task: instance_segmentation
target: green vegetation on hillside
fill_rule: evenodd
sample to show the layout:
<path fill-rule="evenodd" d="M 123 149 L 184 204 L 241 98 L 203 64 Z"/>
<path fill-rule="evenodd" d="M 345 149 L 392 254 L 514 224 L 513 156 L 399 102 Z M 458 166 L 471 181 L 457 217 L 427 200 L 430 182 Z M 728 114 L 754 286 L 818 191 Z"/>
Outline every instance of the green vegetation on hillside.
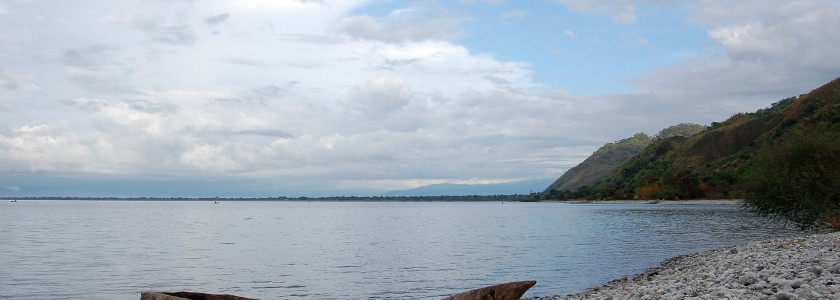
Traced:
<path fill-rule="evenodd" d="M 556 182 L 542 195 L 543 199 L 709 199 L 743 198 L 760 212 L 784 217 L 807 226 L 825 221 L 830 215 L 840 217 L 840 191 L 840 131 L 840 77 L 806 95 L 784 99 L 753 113 L 739 113 L 722 122 L 713 122 L 709 128 L 700 128 L 697 134 L 670 134 L 661 132 L 643 149 L 627 158 L 607 175 L 573 188 L 565 188 Z M 583 163 L 569 171 L 582 174 L 586 171 L 575 169 L 587 166 Z"/>
<path fill-rule="evenodd" d="M 664 129 L 651 138 L 646 133 L 638 133 L 631 137 L 607 144 L 601 147 L 579 165 L 567 171 L 544 191 L 543 194 L 555 194 L 549 198 L 558 198 L 558 191 L 570 191 L 579 189 L 585 186 L 591 186 L 603 180 L 629 159 L 642 151 L 653 142 L 663 139 L 692 136 L 703 131 L 706 127 L 698 124 L 682 123 Z M 566 198 L 572 197 L 579 198 L 593 198 L 592 193 L 587 192 L 580 196 L 566 195 Z"/>
<path fill-rule="evenodd" d="M 553 191 L 568 190 L 575 190 L 585 186 L 593 185 L 610 174 L 621 164 L 628 159 L 641 151 L 650 144 L 651 138 L 647 135 L 643 133 L 638 133 L 632 137 L 620 140 L 613 143 L 609 143 L 601 147 L 579 165 L 570 169 L 548 187 L 544 193 L 549 193 Z"/>
<path fill-rule="evenodd" d="M 707 127 L 702 125 L 689 123 L 682 123 L 677 125 L 676 125 L 663 129 L 653 137 L 654 140 L 665 139 L 676 137 L 689 137 L 695 135 L 704 131 Z"/>
<path fill-rule="evenodd" d="M 821 130 L 803 130 L 795 133 L 790 140 L 784 141 L 775 147 L 765 149 L 757 155 L 743 177 L 743 186 L 746 202 L 761 214 L 779 216 L 793 221 L 805 227 L 814 227 L 831 218 L 840 217 L 840 154 L 840 130 Z"/>

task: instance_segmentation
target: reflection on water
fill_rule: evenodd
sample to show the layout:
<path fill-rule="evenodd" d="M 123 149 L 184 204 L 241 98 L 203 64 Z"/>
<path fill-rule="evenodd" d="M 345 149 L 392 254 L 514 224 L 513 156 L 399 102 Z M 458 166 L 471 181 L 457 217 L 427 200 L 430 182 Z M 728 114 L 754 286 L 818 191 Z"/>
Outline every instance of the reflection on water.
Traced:
<path fill-rule="evenodd" d="M 267 299 L 351 299 L 438 298 L 469 289 L 509 281 L 538 280 L 526 297 L 572 293 L 653 267 L 666 258 L 753 241 L 792 235 L 798 232 L 740 210 L 738 206 L 624 205 L 578 205 L 555 203 L 483 203 L 249 202 L 179 202 L 21 201 L 0 206 L 0 298 L 17 299 L 78 298 L 137 299 L 141 291 L 193 291 L 230 294 Z"/>

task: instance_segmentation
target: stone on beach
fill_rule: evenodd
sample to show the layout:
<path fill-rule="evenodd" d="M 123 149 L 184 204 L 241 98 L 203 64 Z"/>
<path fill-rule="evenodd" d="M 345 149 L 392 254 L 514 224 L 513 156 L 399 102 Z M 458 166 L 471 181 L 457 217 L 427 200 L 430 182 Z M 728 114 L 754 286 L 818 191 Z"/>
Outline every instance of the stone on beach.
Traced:
<path fill-rule="evenodd" d="M 723 249 L 677 257 L 665 261 L 658 267 L 633 277 L 613 281 L 604 286 L 587 290 L 574 295 L 531 298 L 556 300 L 575 299 L 840 299 L 840 233 L 829 233 L 796 238 L 762 241 Z"/>

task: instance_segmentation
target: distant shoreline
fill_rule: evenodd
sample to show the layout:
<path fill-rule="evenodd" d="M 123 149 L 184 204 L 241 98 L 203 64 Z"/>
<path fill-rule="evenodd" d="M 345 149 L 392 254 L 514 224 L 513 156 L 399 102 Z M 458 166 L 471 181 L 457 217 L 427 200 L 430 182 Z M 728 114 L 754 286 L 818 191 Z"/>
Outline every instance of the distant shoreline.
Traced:
<path fill-rule="evenodd" d="M 29 201 L 48 200 L 102 201 L 208 201 L 212 202 L 219 201 L 233 202 L 242 201 L 248 201 L 307 202 L 415 202 L 516 202 L 527 197 L 527 195 L 513 194 L 511 195 L 452 195 L 430 196 L 339 196 L 317 197 L 288 197 L 284 196 L 272 197 L 68 197 L 58 196 L 14 197 L 6 196 L 0 197 L 0 200 L 25 200 Z"/>
<path fill-rule="evenodd" d="M 0 200 L 25 200 L 29 201 L 48 200 L 104 201 L 209 201 L 214 202 L 218 201 L 235 202 L 256 201 L 275 202 L 398 202 L 520 202 L 566 203 L 571 204 L 641 204 L 664 205 L 740 205 L 744 202 L 738 199 L 696 200 L 535 200 L 527 199 L 525 195 L 476 195 L 454 196 L 444 195 L 446 196 L 373 196 L 369 197 L 359 196 L 327 197 L 255 197 L 251 198 L 195 197 L 111 197 L 0 197 Z"/>

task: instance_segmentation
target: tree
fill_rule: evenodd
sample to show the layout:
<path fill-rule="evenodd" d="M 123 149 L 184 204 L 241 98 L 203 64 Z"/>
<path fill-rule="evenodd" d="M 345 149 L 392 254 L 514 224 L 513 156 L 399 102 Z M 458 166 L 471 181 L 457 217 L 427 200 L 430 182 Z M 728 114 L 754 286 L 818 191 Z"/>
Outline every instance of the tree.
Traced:
<path fill-rule="evenodd" d="M 689 169 L 683 169 L 673 174 L 673 180 L 674 184 L 679 190 L 681 199 L 696 199 L 705 196 L 704 191 L 700 187 L 700 182 L 697 173 Z"/>
<path fill-rule="evenodd" d="M 796 223 L 804 229 L 822 227 L 840 215 L 840 136 L 839 131 L 829 128 L 801 130 L 797 132 L 788 140 L 760 152 L 755 158 L 754 164 L 746 172 L 743 183 L 746 204 L 761 214 L 782 217 Z"/>
<path fill-rule="evenodd" d="M 589 186 L 582 186 L 575 192 L 574 197 L 577 199 L 596 200 L 599 192 L 598 188 L 594 188 Z"/>

